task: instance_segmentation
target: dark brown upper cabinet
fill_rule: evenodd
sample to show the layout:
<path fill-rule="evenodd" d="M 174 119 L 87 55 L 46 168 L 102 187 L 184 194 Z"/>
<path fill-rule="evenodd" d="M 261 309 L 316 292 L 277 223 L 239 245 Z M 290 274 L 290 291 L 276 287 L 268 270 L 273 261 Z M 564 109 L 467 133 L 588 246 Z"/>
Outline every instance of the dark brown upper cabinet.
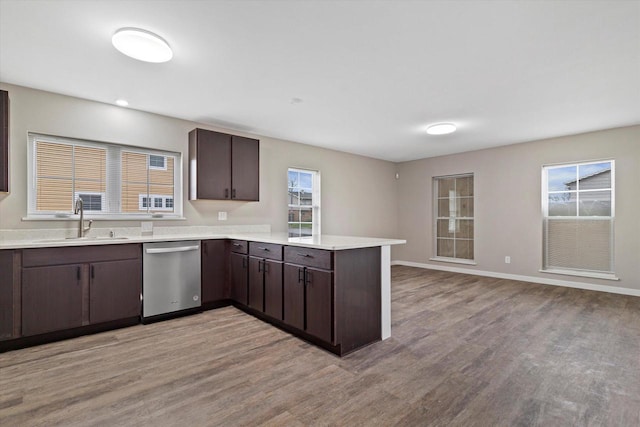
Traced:
<path fill-rule="evenodd" d="M 189 200 L 198 200 L 202 199 L 221 200 L 259 201 L 259 144 L 258 140 L 198 128 L 189 132 Z"/>
<path fill-rule="evenodd" d="M 0 89 L 0 192 L 9 192 L 9 101 L 8 92 Z"/>

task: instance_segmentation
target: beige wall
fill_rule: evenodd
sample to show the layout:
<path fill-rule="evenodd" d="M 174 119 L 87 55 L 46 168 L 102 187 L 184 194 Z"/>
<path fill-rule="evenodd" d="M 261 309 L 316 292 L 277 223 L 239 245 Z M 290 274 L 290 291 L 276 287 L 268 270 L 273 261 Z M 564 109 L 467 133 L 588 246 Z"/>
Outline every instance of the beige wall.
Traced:
<path fill-rule="evenodd" d="M 408 243 L 394 249 L 393 259 L 425 264 L 546 278 L 636 289 L 640 288 L 640 126 L 634 126 L 458 154 L 402 163 L 398 165 L 399 178 L 398 197 L 398 238 L 406 239 Z M 599 159 L 614 159 L 616 168 L 615 270 L 620 282 L 540 273 L 542 257 L 541 169 L 544 164 L 585 161 Z M 475 173 L 475 255 L 477 266 L 472 266 L 430 261 L 434 255 L 433 242 L 432 177 L 456 174 Z M 505 256 L 511 256 L 511 264 L 504 264 Z"/>
<path fill-rule="evenodd" d="M 260 202 L 202 201 L 184 201 L 184 215 L 187 221 L 153 221 L 157 225 L 204 225 L 271 224 L 273 231 L 286 231 L 287 211 L 287 167 L 298 167 L 320 170 L 322 182 L 322 232 L 326 234 L 344 234 L 360 236 L 395 237 L 397 226 L 395 164 L 388 162 L 240 132 L 227 132 L 260 139 Z M 11 194 L 0 196 L 0 229 L 33 228 L 73 228 L 78 225 L 73 221 L 22 221 L 27 209 L 27 131 L 61 136 L 111 142 L 183 152 L 183 197 L 187 195 L 188 132 L 197 126 L 224 132 L 228 130 L 196 123 L 12 85 L 0 84 L 0 88 L 10 91 L 10 166 Z M 139 226 L 139 222 L 101 221 L 94 227 Z M 228 211 L 228 221 L 217 221 L 217 211 Z"/>

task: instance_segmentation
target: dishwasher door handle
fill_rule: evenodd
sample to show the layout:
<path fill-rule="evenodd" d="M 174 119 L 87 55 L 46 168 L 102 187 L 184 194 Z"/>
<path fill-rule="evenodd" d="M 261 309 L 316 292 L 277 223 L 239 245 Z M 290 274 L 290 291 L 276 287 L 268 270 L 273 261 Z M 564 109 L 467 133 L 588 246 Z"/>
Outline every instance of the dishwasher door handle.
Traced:
<path fill-rule="evenodd" d="M 148 248 L 146 249 L 146 253 L 151 254 L 168 253 L 177 252 L 183 252 L 197 250 L 199 249 L 199 245 L 195 245 L 193 246 L 172 247 L 162 248 Z"/>

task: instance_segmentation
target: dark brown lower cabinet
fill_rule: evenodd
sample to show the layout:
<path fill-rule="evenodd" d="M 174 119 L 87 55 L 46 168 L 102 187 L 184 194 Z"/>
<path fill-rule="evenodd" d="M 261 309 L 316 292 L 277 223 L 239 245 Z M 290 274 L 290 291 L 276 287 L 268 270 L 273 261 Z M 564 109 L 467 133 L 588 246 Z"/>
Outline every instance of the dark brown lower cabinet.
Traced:
<path fill-rule="evenodd" d="M 333 336 L 332 332 L 333 326 L 333 275 L 331 271 L 326 271 L 307 267 L 305 270 L 305 284 L 306 332 L 317 337 L 327 342 L 333 342 Z"/>
<path fill-rule="evenodd" d="M 201 296 L 203 305 L 223 301 L 230 298 L 230 294 L 228 284 L 228 268 L 229 262 L 227 254 L 227 240 L 208 240 L 202 241 L 202 251 L 201 266 L 202 274 L 201 278 L 202 282 L 202 291 Z"/>
<path fill-rule="evenodd" d="M 139 260 L 123 260 L 119 261 L 102 262 L 90 264 L 89 307 L 89 319 L 92 324 L 139 316 L 141 311 L 140 288 L 142 281 L 142 272 Z"/>
<path fill-rule="evenodd" d="M 304 306 L 305 302 L 304 281 L 304 267 L 284 263 L 284 296 L 283 300 L 284 304 L 283 310 L 284 314 L 283 320 L 286 324 L 304 331 Z"/>
<path fill-rule="evenodd" d="M 57 331 L 69 330 L 77 327 L 139 317 L 141 313 L 141 302 L 140 298 L 142 283 L 141 246 L 135 244 L 97 246 L 26 249 L 22 251 L 21 306 L 21 335 L 25 337 Z"/>
<path fill-rule="evenodd" d="M 244 305 L 248 305 L 248 256 L 246 255 L 232 252 L 230 255 L 230 272 L 231 294 L 231 299 L 236 302 Z"/>
<path fill-rule="evenodd" d="M 283 263 L 281 262 L 269 260 L 265 260 L 264 265 L 264 313 L 278 320 L 283 320 Z"/>
<path fill-rule="evenodd" d="M 284 323 L 304 331 L 328 343 L 333 343 L 333 273 L 329 271 L 290 264 L 285 264 L 284 285 Z"/>
<path fill-rule="evenodd" d="M 0 341 L 15 338 L 20 335 L 20 298 L 21 250 L 0 250 Z"/>
<path fill-rule="evenodd" d="M 249 306 L 266 314 L 275 319 L 282 320 L 283 277 L 282 279 L 283 262 L 254 257 L 249 257 Z"/>
<path fill-rule="evenodd" d="M 82 284 L 83 269 L 81 264 L 70 265 L 37 267 L 23 269 L 22 280 L 22 335 L 26 336 L 67 329 L 82 326 L 83 322 L 83 293 Z"/>

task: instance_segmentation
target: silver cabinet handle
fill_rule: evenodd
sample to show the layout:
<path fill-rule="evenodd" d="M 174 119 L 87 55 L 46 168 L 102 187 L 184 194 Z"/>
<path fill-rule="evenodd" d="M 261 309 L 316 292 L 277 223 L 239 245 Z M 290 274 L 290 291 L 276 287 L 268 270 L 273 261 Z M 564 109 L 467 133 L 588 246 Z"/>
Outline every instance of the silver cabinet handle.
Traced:
<path fill-rule="evenodd" d="M 148 248 L 146 249 L 146 253 L 151 254 L 166 253 L 179 252 L 183 252 L 196 250 L 200 249 L 199 248 L 198 244 L 194 246 L 173 247 L 161 248 Z"/>

